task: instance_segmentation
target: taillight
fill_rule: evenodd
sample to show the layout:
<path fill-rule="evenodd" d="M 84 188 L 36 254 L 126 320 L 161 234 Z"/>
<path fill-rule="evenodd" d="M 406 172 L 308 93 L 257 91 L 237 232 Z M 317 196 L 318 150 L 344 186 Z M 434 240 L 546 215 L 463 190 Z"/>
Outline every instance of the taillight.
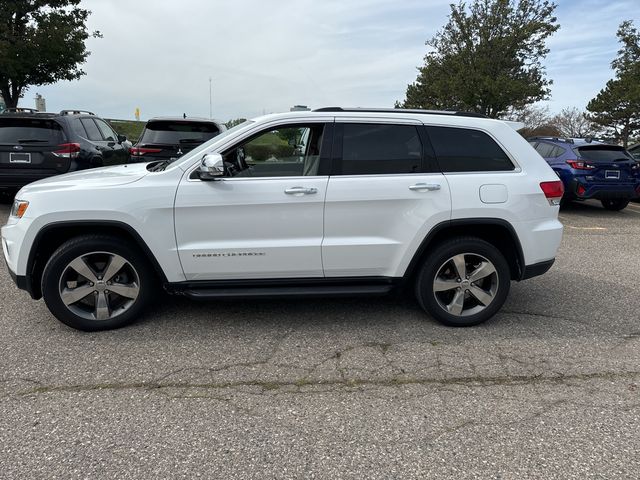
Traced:
<path fill-rule="evenodd" d="M 61 158 L 74 159 L 79 156 L 80 148 L 80 144 L 76 143 L 68 143 L 66 144 L 62 144 L 58 146 L 58 150 L 51 153 L 56 156 Z"/>
<path fill-rule="evenodd" d="M 579 170 L 591 170 L 596 168 L 595 166 L 588 164 L 585 162 L 578 160 L 567 160 L 566 163 L 571 166 L 571 168 Z"/>
<path fill-rule="evenodd" d="M 134 147 L 130 147 L 130 152 L 131 156 L 142 156 L 148 153 L 159 153 L 163 150 L 162 149 L 154 148 Z"/>
<path fill-rule="evenodd" d="M 540 187 L 542 190 L 550 205 L 555 206 L 559 205 L 561 200 L 564 193 L 564 187 L 562 181 L 551 181 L 549 182 L 541 182 Z"/>

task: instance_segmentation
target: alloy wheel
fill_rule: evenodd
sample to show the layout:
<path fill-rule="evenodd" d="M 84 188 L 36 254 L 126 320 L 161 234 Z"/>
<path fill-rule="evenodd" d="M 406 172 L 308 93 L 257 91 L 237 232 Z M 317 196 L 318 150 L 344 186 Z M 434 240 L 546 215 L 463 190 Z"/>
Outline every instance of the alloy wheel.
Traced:
<path fill-rule="evenodd" d="M 140 280 L 137 272 L 131 263 L 121 256 L 113 253 L 105 252 L 91 252 L 78 257 L 68 264 L 61 276 L 59 286 L 60 297 L 65 306 L 73 313 L 85 319 L 101 321 L 109 320 L 127 311 L 135 302 L 140 292 Z"/>
<path fill-rule="evenodd" d="M 487 308 L 494 301 L 498 288 L 498 274 L 493 263 L 483 256 L 471 253 L 461 253 L 450 258 L 443 263 L 438 270 L 433 282 L 433 292 L 440 307 L 450 314 L 457 316 L 468 316 L 476 314 Z"/>

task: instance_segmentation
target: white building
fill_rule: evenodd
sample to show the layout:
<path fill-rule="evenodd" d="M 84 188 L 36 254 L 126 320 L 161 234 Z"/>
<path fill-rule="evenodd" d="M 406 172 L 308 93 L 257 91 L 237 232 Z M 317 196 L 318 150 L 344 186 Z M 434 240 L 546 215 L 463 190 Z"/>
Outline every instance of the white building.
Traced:
<path fill-rule="evenodd" d="M 40 112 L 46 112 L 46 101 L 44 97 L 38 93 L 36 93 L 35 100 L 35 108 Z"/>

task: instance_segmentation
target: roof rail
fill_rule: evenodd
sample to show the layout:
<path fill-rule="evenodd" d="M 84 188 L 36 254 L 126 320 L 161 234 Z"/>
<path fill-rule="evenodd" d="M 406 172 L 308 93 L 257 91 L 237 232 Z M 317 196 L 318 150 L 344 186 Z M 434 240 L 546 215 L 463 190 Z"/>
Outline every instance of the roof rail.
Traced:
<path fill-rule="evenodd" d="M 94 113 L 89 111 L 76 109 L 66 109 L 68 110 L 64 110 L 60 111 L 60 115 L 67 115 L 84 114 L 95 115 Z"/>
<path fill-rule="evenodd" d="M 22 107 L 9 107 L 4 110 L 3 113 L 40 113 L 39 110 L 30 108 Z"/>
<path fill-rule="evenodd" d="M 354 108 L 332 107 L 324 107 L 322 108 L 314 109 L 313 112 L 348 112 L 371 113 L 396 113 L 401 114 L 405 113 L 424 114 L 444 115 L 468 117 L 483 118 L 490 118 L 485 115 L 473 112 L 439 110 L 406 109 L 390 108 Z"/>
<path fill-rule="evenodd" d="M 536 136 L 532 137 L 528 137 L 527 140 L 549 140 L 563 142 L 571 144 L 575 143 L 573 138 L 564 138 L 548 136 Z"/>

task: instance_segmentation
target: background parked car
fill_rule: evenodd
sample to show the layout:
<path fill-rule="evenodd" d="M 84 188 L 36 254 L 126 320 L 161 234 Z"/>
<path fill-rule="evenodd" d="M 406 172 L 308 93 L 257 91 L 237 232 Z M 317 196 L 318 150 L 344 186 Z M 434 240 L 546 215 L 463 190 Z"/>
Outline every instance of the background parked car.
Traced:
<path fill-rule="evenodd" d="M 127 163 L 130 145 L 125 136 L 118 135 L 106 121 L 90 112 L 75 110 L 64 110 L 59 113 L 42 113 L 28 109 L 12 109 L 0 114 L 0 189 L 14 191 L 33 181 L 68 172 L 100 166 Z"/>
<path fill-rule="evenodd" d="M 640 161 L 640 143 L 639 143 L 628 148 L 628 151 L 633 155 L 636 160 Z"/>
<path fill-rule="evenodd" d="M 630 153 L 622 147 L 588 139 L 565 139 L 549 137 L 535 137 L 528 140 L 559 176 L 565 186 L 564 204 L 572 200 L 584 200 L 594 198 L 600 200 L 604 208 L 611 210 L 623 210 L 632 198 L 640 197 L 640 176 L 639 165 Z"/>
<path fill-rule="evenodd" d="M 132 147 L 130 152 L 132 161 L 141 162 L 147 162 L 159 160 L 171 160 L 179 157 L 219 134 L 226 129 L 223 123 L 208 119 L 177 117 L 157 117 L 148 121 L 136 146 Z"/>

